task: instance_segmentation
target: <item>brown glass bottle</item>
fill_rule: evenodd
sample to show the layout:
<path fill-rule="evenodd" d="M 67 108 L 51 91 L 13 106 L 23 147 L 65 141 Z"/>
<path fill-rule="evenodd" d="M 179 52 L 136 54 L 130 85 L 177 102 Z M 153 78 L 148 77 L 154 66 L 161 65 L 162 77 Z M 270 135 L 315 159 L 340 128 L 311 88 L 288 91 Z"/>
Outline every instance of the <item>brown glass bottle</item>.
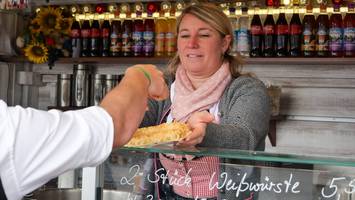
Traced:
<path fill-rule="evenodd" d="M 253 57 L 258 57 L 262 56 L 262 49 L 263 35 L 262 24 L 260 18 L 261 17 L 257 14 L 255 14 L 252 19 L 251 26 L 251 47 L 250 56 Z"/>
<path fill-rule="evenodd" d="M 144 41 L 143 37 L 144 31 L 144 27 L 143 20 L 139 19 L 135 19 L 137 20 L 134 20 L 133 25 L 132 40 L 132 44 L 133 56 L 142 56 L 143 54 L 143 49 Z"/>
<path fill-rule="evenodd" d="M 348 12 L 345 16 L 344 21 L 344 56 L 349 57 L 355 57 L 355 18 L 354 5 L 355 3 L 349 2 L 348 5 Z"/>
<path fill-rule="evenodd" d="M 325 57 L 329 56 L 329 22 L 328 15 L 325 13 L 321 12 L 320 16 L 319 14 L 316 21 L 316 55 L 320 57 Z"/>
<path fill-rule="evenodd" d="M 264 46 L 263 52 L 263 56 L 267 57 L 271 57 L 275 55 L 274 45 L 275 43 L 275 25 L 274 21 L 273 16 L 272 14 L 268 14 L 265 20 L 263 28 L 264 38 L 263 46 Z"/>
<path fill-rule="evenodd" d="M 290 28 L 289 41 L 290 49 L 289 56 L 296 57 L 297 57 L 301 55 L 301 42 L 302 30 L 302 26 L 300 18 L 298 13 L 294 13 L 291 18 L 290 24 Z"/>
<path fill-rule="evenodd" d="M 342 57 L 343 55 L 343 26 L 342 15 L 340 14 L 339 5 L 335 4 L 337 5 L 334 5 L 334 13 L 330 16 L 329 25 L 329 46 L 330 56 L 337 57 Z"/>
<path fill-rule="evenodd" d="M 302 55 L 305 57 L 311 57 L 315 55 L 315 18 L 313 14 L 308 9 L 303 19 L 302 28 Z"/>
<path fill-rule="evenodd" d="M 144 24 L 145 30 L 143 35 L 144 41 L 144 46 L 143 48 L 144 56 L 153 56 L 154 54 L 154 45 L 155 47 L 154 41 L 154 37 L 155 37 L 154 33 L 155 27 L 154 20 L 152 19 L 145 19 Z"/>
<path fill-rule="evenodd" d="M 280 12 L 279 17 L 276 23 L 276 56 L 281 57 L 287 56 L 288 54 L 288 24 L 285 15 L 285 13 L 281 13 Z"/>
<path fill-rule="evenodd" d="M 104 20 L 104 21 L 101 28 L 102 50 L 102 56 L 105 57 L 109 56 L 110 54 L 110 36 L 111 28 L 110 24 L 108 20 Z"/>
<path fill-rule="evenodd" d="M 132 31 L 133 29 L 132 24 L 133 26 L 132 20 L 125 20 L 122 25 L 122 56 L 131 56 L 132 54 Z"/>
<path fill-rule="evenodd" d="M 117 20 L 113 20 L 111 25 L 110 42 L 110 56 L 116 57 L 121 55 L 122 47 L 122 40 L 121 25 L 121 21 Z"/>

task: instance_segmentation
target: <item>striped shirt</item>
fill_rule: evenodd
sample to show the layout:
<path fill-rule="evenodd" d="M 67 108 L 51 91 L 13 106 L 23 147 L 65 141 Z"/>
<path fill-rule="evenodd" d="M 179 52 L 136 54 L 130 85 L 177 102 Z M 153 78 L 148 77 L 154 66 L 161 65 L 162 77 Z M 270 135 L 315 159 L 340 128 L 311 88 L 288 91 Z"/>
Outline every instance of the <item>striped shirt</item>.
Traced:
<path fill-rule="evenodd" d="M 210 185 L 214 185 L 218 181 L 219 169 L 219 157 L 202 157 L 196 158 L 190 161 L 183 161 L 171 159 L 161 154 L 160 153 L 159 157 L 162 164 L 165 169 L 170 172 L 168 174 L 169 182 L 173 183 L 171 184 L 175 193 L 183 197 L 190 198 L 213 198 L 218 196 L 218 190 L 215 186 L 213 189 L 210 189 Z M 220 119 L 218 113 L 218 109 L 219 101 L 209 109 L 210 113 L 214 115 L 216 124 L 220 122 Z M 168 115 L 166 121 L 168 123 L 173 121 L 170 110 L 164 115 Z M 174 184 L 174 180 L 184 180 L 189 184 Z M 172 84 L 170 93 L 172 99 L 174 95 L 174 84 Z M 178 154 L 177 157 L 181 157 Z M 212 175 L 215 173 L 214 177 Z"/>
<path fill-rule="evenodd" d="M 196 158 L 190 161 L 181 161 L 173 160 L 164 156 L 163 154 L 159 154 L 160 161 L 168 173 L 168 177 L 170 182 L 173 187 L 174 192 L 179 195 L 188 198 L 210 198 L 217 197 L 218 191 L 216 187 L 210 190 L 210 184 L 213 185 L 218 182 L 219 166 L 219 157 L 202 157 Z M 179 183 L 174 181 L 179 180 Z M 185 183 L 187 184 L 180 184 Z"/>

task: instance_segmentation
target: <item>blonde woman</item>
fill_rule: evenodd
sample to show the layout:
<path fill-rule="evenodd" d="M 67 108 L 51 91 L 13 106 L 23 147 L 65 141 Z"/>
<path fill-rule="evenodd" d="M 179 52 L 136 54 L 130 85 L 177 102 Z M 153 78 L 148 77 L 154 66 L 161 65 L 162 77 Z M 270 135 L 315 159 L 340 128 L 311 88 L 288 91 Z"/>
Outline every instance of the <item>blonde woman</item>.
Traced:
<path fill-rule="evenodd" d="M 228 54 L 233 42 L 232 29 L 229 19 L 217 6 L 207 3 L 202 3 L 187 6 L 177 20 L 177 53 L 168 66 L 171 79 L 170 92 L 170 99 L 163 101 L 149 101 L 149 110 L 145 115 L 141 126 L 150 126 L 165 122 L 178 121 L 188 123 L 192 129 L 192 133 L 176 145 L 182 146 L 220 148 L 252 150 L 264 150 L 264 141 L 267 134 L 270 114 L 269 99 L 264 84 L 255 78 L 241 74 L 241 66 L 237 58 Z M 248 192 L 236 195 L 236 191 L 223 188 L 209 187 L 210 181 L 214 182 L 223 181 L 219 174 L 226 171 L 235 182 L 241 179 L 239 168 L 229 167 L 223 164 L 229 161 L 215 157 L 209 156 L 190 158 L 177 155 L 166 155 L 160 154 L 159 159 L 163 167 L 170 172 L 169 179 L 177 179 L 188 176 L 192 181 L 188 184 L 180 185 L 176 184 L 171 185 L 172 191 L 166 192 L 166 199 L 176 199 L 180 200 L 197 199 L 244 199 L 254 195 Z M 155 199 L 161 199 L 163 194 L 156 194 Z M 213 176 L 214 172 L 218 175 Z"/>

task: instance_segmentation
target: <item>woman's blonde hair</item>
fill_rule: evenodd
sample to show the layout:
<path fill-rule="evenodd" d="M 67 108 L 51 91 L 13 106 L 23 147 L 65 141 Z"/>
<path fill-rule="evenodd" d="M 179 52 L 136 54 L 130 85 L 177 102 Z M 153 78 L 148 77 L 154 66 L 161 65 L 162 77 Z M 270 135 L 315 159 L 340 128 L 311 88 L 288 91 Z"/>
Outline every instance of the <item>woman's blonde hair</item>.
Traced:
<path fill-rule="evenodd" d="M 178 35 L 181 22 L 183 18 L 186 14 L 190 14 L 210 25 L 211 27 L 219 32 L 221 37 L 223 38 L 227 35 L 231 35 L 232 39 L 229 45 L 229 49 L 223 54 L 223 59 L 228 61 L 229 63 L 230 70 L 232 77 L 236 78 L 241 75 L 241 59 L 237 56 L 233 56 L 229 53 L 233 43 L 233 31 L 232 26 L 228 18 L 219 7 L 214 4 L 210 3 L 196 3 L 186 7 L 181 14 L 177 19 L 176 26 L 176 31 Z M 168 73 L 175 75 L 177 68 L 180 63 L 180 59 L 177 53 L 170 61 L 168 65 Z"/>

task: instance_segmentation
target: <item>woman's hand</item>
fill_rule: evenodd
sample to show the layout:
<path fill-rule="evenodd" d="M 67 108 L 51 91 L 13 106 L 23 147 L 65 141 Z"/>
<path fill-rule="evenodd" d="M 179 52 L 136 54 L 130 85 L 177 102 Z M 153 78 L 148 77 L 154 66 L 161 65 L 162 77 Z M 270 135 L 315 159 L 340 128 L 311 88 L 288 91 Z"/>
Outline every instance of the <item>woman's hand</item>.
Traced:
<path fill-rule="evenodd" d="M 194 146 L 202 142 L 205 136 L 207 123 L 211 123 L 214 119 L 213 115 L 206 111 L 202 111 L 200 112 L 196 112 L 191 115 L 187 122 L 187 123 L 192 131 L 187 135 L 187 137 L 177 143 L 176 145 L 179 146 L 183 147 Z"/>

